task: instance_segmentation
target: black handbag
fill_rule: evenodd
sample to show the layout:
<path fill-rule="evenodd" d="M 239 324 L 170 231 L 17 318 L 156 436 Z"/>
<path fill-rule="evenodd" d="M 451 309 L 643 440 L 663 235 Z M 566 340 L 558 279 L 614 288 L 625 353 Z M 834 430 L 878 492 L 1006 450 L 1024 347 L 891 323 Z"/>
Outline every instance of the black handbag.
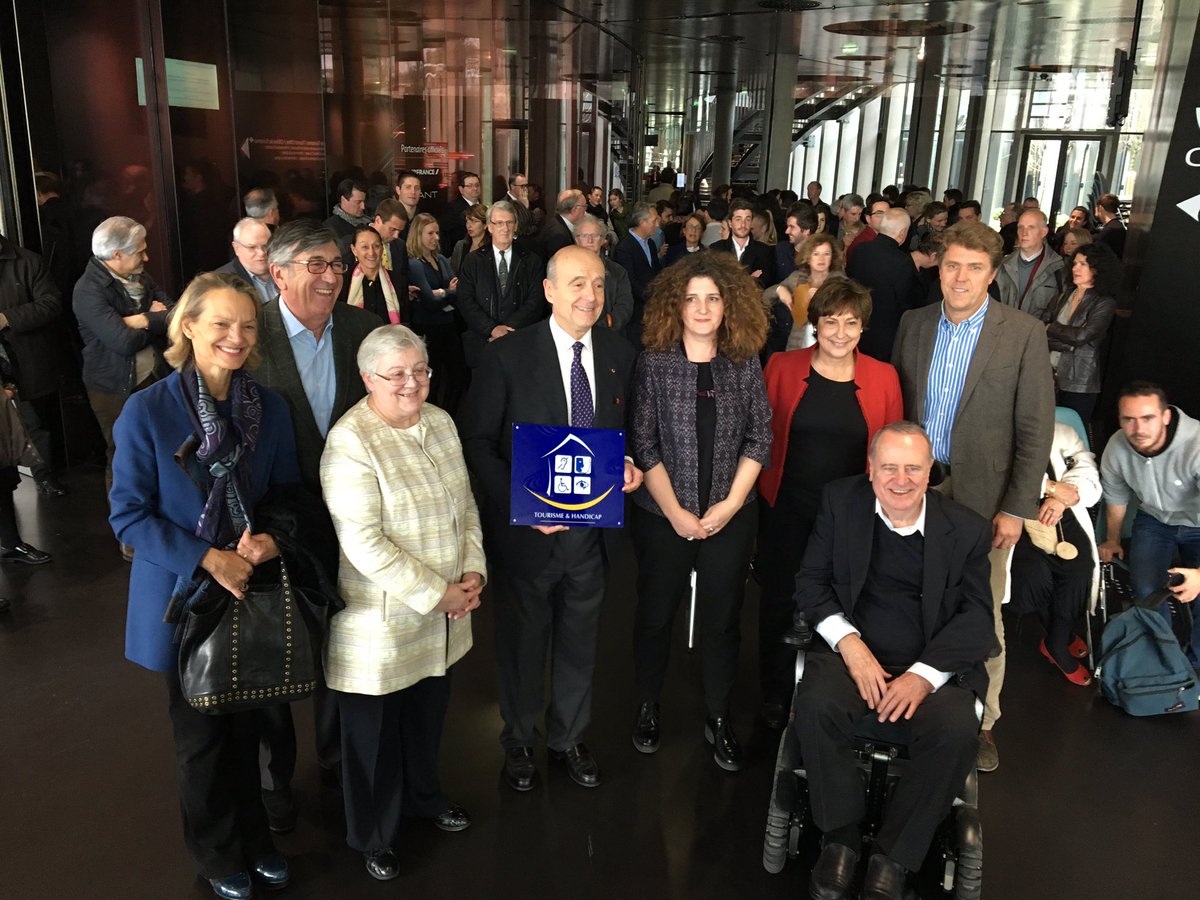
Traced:
<path fill-rule="evenodd" d="M 311 600 L 305 591 L 294 589 L 281 557 L 256 567 L 241 601 L 213 580 L 208 578 L 186 602 L 180 623 L 179 675 L 184 697 L 193 708 L 205 714 L 225 714 L 299 700 L 313 693 L 320 670 L 322 627 L 326 612 L 322 603 Z"/>

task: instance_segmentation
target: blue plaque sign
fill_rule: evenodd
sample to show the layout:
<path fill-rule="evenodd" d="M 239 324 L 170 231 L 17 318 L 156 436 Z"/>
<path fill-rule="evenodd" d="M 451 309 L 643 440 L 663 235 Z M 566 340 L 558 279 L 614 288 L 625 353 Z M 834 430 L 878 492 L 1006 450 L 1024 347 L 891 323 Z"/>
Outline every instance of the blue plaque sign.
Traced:
<path fill-rule="evenodd" d="M 557 525 L 618 528 L 623 526 L 624 500 L 625 434 L 623 430 L 582 428 L 514 423 L 511 478 L 511 525 Z"/>

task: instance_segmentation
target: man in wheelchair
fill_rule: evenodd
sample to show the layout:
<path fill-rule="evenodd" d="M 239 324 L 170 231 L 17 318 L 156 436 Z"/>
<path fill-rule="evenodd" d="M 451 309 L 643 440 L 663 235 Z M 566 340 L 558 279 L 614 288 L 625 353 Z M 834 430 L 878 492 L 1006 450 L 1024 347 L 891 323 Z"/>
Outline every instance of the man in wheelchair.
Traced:
<path fill-rule="evenodd" d="M 862 898 L 902 898 L 908 872 L 919 871 L 937 828 L 974 765 L 979 724 L 975 704 L 986 692 L 985 658 L 997 652 L 987 558 L 992 538 L 991 524 L 971 510 L 928 489 L 933 460 L 929 438 L 919 425 L 901 420 L 878 431 L 869 449 L 869 474 L 832 482 L 827 489 L 797 577 L 796 613 L 805 617 L 822 639 L 808 655 L 795 698 L 795 726 L 808 777 L 813 820 L 824 836 L 821 853 L 812 873 L 809 896 L 815 900 L 838 900 L 849 891 L 862 849 L 860 826 L 866 811 L 863 785 L 851 747 L 854 731 L 868 711 L 881 722 L 902 722 L 907 729 L 909 762 L 884 812 L 861 894 Z"/>

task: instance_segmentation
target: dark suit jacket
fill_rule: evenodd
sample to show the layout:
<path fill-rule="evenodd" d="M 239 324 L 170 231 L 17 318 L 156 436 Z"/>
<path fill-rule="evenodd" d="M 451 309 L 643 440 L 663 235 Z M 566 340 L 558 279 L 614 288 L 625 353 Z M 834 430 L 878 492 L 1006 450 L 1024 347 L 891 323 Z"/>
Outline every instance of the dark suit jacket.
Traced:
<path fill-rule="evenodd" d="M 258 382 L 282 395 L 287 403 L 294 429 L 302 482 L 319 497 L 321 493 L 319 474 L 320 460 L 325 441 L 318 427 L 302 383 L 279 308 L 281 299 L 262 305 L 262 319 L 257 348 L 262 360 L 252 374 Z M 332 311 L 333 323 L 332 334 L 336 389 L 329 427 L 335 424 L 347 410 L 365 395 L 366 391 L 358 372 L 356 354 L 363 339 L 381 323 L 377 317 L 361 309 L 337 302 Z"/>
<path fill-rule="evenodd" d="M 627 326 L 629 337 L 640 345 L 640 339 L 644 309 L 649 293 L 649 286 L 654 277 L 662 270 L 663 265 L 658 255 L 658 249 L 651 238 L 649 242 L 653 262 L 648 262 L 646 255 L 636 238 L 632 234 L 628 234 L 617 244 L 611 258 L 628 273 L 633 300 L 633 311 Z"/>
<path fill-rule="evenodd" d="M 990 520 L 999 510 L 1025 518 L 1036 518 L 1044 472 L 1049 460 L 1053 434 L 1055 398 L 1045 326 L 1027 314 L 991 300 L 968 370 L 954 421 L 950 443 L 954 498 Z M 900 377 L 907 419 L 923 423 L 928 375 L 942 306 L 937 304 L 909 311 L 902 319 L 891 360 Z M 860 255 L 880 241 L 882 236 L 861 249 Z"/>
<path fill-rule="evenodd" d="M 575 245 L 573 234 L 561 216 L 554 212 L 544 223 L 538 234 L 538 251 L 544 262 L 548 262 L 557 251 L 565 247 Z"/>
<path fill-rule="evenodd" d="M 450 257 L 457 242 L 467 236 L 465 221 L 467 211 L 471 208 L 471 204 L 461 194 L 449 204 L 439 220 L 440 241 L 443 255 Z"/>
<path fill-rule="evenodd" d="M 864 331 L 859 346 L 860 351 L 881 361 L 890 362 L 894 343 L 901 318 L 908 310 L 922 305 L 925 292 L 910 254 L 892 238 L 885 235 L 878 235 L 873 241 L 858 245 L 852 261 L 846 271 L 846 275 L 871 291 L 872 309 L 869 325 Z"/>
<path fill-rule="evenodd" d="M 542 283 L 545 276 L 545 267 L 537 254 L 514 243 L 511 250 L 507 289 L 501 294 L 493 249 L 490 243 L 467 255 L 463 263 L 457 290 L 456 305 L 468 328 L 463 335 L 463 347 L 468 365 L 474 367 L 494 328 L 500 324 L 519 329 L 543 319 L 548 310 Z"/>
<path fill-rule="evenodd" d="M 68 344 L 60 323 L 61 299 L 50 270 L 41 257 L 0 236 L 0 312 L 8 319 L 8 326 L 0 338 L 10 358 L 11 374 L 23 399 L 32 400 L 58 391 L 61 384 L 60 362 L 68 352 Z"/>
<path fill-rule="evenodd" d="M 557 534 L 544 535 L 527 526 L 509 526 L 512 434 L 513 422 L 555 425 L 568 425 L 566 396 L 549 322 L 543 321 L 486 346 L 459 415 L 458 425 L 467 464 L 483 489 L 489 562 L 523 576 L 534 576 L 544 568 Z M 595 428 L 625 429 L 635 358 L 633 347 L 620 336 L 604 328 L 592 328 L 592 335 L 596 384 Z M 615 539 L 613 529 L 603 529 L 606 544 Z"/>
<path fill-rule="evenodd" d="M 740 261 L 748 274 L 761 270 L 761 274 L 756 279 L 761 289 L 776 283 L 775 272 L 775 251 L 770 245 L 751 239 L 743 253 Z M 709 249 L 713 251 L 726 252 L 736 255 L 732 238 L 717 241 L 710 245 Z"/>
<path fill-rule="evenodd" d="M 987 676 L 983 661 L 996 651 L 988 556 L 992 535 L 989 522 L 960 504 L 934 491 L 927 491 L 922 596 L 925 647 L 917 660 L 939 671 L 955 673 L 956 682 L 982 698 L 986 694 Z M 855 611 L 871 566 L 876 498 L 866 475 L 835 480 L 825 488 L 820 509 L 796 579 L 796 610 L 813 626 L 839 612 L 855 625 Z"/>

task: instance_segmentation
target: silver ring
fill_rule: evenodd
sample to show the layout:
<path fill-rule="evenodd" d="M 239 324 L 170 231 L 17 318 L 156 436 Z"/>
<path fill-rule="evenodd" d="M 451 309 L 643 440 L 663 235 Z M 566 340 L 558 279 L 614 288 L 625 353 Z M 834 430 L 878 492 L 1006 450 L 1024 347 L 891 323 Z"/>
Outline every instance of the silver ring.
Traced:
<path fill-rule="evenodd" d="M 691 541 L 695 540 L 694 536 L 687 536 L 686 539 L 687 541 Z"/>
<path fill-rule="evenodd" d="M 710 534 L 714 532 L 715 528 L 712 526 L 707 526 L 707 532 Z"/>

